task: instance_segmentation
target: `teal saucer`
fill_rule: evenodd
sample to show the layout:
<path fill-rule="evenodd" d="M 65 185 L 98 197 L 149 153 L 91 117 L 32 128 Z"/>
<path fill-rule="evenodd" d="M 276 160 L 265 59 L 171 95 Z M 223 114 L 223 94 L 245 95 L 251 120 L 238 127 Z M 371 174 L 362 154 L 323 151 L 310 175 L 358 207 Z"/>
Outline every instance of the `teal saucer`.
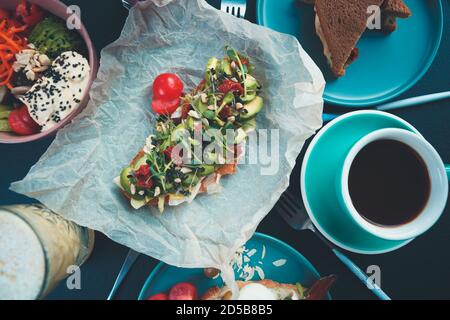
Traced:
<path fill-rule="evenodd" d="M 293 248 L 285 243 L 270 236 L 259 233 L 255 233 L 255 235 L 245 244 L 245 248 L 250 252 L 254 249 L 254 254 L 248 257 L 250 266 L 259 266 L 263 269 L 266 279 L 270 279 L 282 283 L 289 283 L 294 284 L 298 282 L 306 287 L 310 287 L 321 277 L 312 264 L 301 254 Z M 191 282 L 197 289 L 199 296 L 201 296 L 212 286 L 222 286 L 223 282 L 220 278 L 210 279 L 205 276 L 202 268 L 180 268 L 160 262 L 153 270 L 147 279 L 139 295 L 139 300 L 146 300 L 148 297 L 158 293 L 166 292 L 174 285 L 181 282 Z M 245 280 L 239 275 L 242 273 L 235 270 L 235 276 L 237 280 Z M 273 262 L 279 261 L 285 260 L 283 265 L 277 266 Z M 260 279 L 257 273 L 253 279 L 254 280 Z M 331 299 L 330 294 L 327 299 Z"/>
<path fill-rule="evenodd" d="M 316 34 L 314 20 L 315 14 L 311 5 L 299 4 L 300 0 L 257 0 L 257 20 L 259 24 L 280 32 L 296 36 L 302 46 L 323 72 L 327 83 L 323 97 L 326 102 L 352 108 L 359 108 L 377 105 L 381 104 L 398 96 L 408 90 L 422 78 L 431 66 L 437 54 L 441 41 L 444 28 L 443 4 L 441 0 L 404 0 L 414 14 L 409 19 L 397 19 L 398 27 L 396 31 L 391 34 L 387 35 L 379 31 L 366 31 L 358 43 L 359 57 L 348 69 L 344 77 L 337 79 L 332 76 L 323 53 L 323 46 Z"/>
<path fill-rule="evenodd" d="M 389 252 L 408 244 L 412 239 L 396 241 L 381 239 L 369 233 L 360 227 L 353 221 L 345 219 L 345 215 L 342 211 L 337 196 L 336 175 L 339 170 L 339 162 L 335 159 L 344 159 L 348 151 L 362 137 L 376 130 L 387 128 L 398 128 L 408 130 L 420 135 L 416 129 L 405 121 L 393 115 L 383 112 L 366 110 L 348 113 L 328 123 L 313 139 L 306 153 L 302 167 L 301 180 L 301 186 L 304 203 L 310 218 L 316 227 L 329 241 L 346 250 L 363 254 L 379 254 Z"/>

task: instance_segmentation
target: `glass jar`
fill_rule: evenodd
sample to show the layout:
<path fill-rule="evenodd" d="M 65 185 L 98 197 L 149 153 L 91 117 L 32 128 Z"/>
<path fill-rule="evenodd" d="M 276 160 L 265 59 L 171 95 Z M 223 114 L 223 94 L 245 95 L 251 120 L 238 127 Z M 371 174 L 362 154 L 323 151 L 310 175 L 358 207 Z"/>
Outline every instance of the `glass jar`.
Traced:
<path fill-rule="evenodd" d="M 81 266 L 87 259 L 93 250 L 94 242 L 94 234 L 93 230 L 82 227 L 64 218 L 41 205 L 35 204 L 31 205 L 22 205 L 0 206 L 0 299 L 15 299 L 26 300 L 43 298 L 56 286 L 58 282 L 70 274 L 75 266 Z"/>

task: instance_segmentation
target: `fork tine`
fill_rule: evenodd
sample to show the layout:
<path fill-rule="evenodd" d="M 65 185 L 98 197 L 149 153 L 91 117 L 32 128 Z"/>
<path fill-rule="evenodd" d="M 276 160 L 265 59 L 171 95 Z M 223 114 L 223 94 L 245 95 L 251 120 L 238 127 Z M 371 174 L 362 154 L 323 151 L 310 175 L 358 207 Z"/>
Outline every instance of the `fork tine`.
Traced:
<path fill-rule="evenodd" d="M 277 210 L 278 212 L 289 225 L 295 229 L 301 229 L 304 223 L 304 222 L 301 218 L 301 217 L 296 214 L 295 210 L 293 211 L 284 201 L 280 201 L 278 204 Z"/>
<path fill-rule="evenodd" d="M 222 1 L 221 4 L 220 10 L 226 12 L 227 12 L 227 8 L 228 6 L 224 3 L 226 2 Z"/>
<path fill-rule="evenodd" d="M 285 202 L 281 201 L 277 204 L 279 204 L 279 208 L 283 210 L 278 210 L 281 211 L 282 211 L 283 214 L 286 214 L 291 220 L 294 216 L 295 218 L 295 211 L 292 210 Z"/>
<path fill-rule="evenodd" d="M 220 10 L 227 13 L 239 18 L 244 18 L 246 10 L 247 2 L 246 0 L 221 0 Z"/>
<path fill-rule="evenodd" d="M 246 4 L 242 4 L 244 5 L 240 5 L 240 10 L 241 18 L 245 18 L 246 8 Z"/>
<path fill-rule="evenodd" d="M 291 193 L 291 192 L 288 191 L 284 193 L 284 194 L 288 200 L 294 204 L 298 205 L 300 203 L 301 205 L 301 198 L 300 200 Z"/>
<path fill-rule="evenodd" d="M 277 205 L 278 206 L 277 211 L 293 228 L 297 229 L 301 229 L 308 228 L 307 223 L 309 219 L 301 199 L 296 198 L 290 191 L 286 191 L 281 197 Z"/>
<path fill-rule="evenodd" d="M 292 218 L 295 218 L 298 214 L 298 208 L 297 208 L 290 203 L 291 202 L 284 200 L 286 199 L 282 199 L 279 203 L 286 211 L 287 209 L 289 213 Z"/>

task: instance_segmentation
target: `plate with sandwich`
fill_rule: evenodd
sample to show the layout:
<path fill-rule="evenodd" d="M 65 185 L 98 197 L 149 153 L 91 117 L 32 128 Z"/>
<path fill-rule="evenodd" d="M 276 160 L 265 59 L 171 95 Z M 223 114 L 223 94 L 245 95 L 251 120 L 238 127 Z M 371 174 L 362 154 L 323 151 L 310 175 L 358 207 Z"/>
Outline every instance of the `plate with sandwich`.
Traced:
<path fill-rule="evenodd" d="M 316 300 L 331 299 L 329 292 L 336 279 L 333 274 L 322 278 L 312 264 L 300 253 L 282 241 L 257 232 L 246 244 L 237 251 L 232 260 L 232 265 L 239 290 L 239 296 L 233 298 L 243 300 Z M 230 287 L 224 284 L 218 270 L 209 268 L 203 269 L 191 269 L 174 267 L 161 262 L 150 274 L 139 296 L 139 300 L 228 300 L 232 299 L 232 295 Z"/>
<path fill-rule="evenodd" d="M 421 79 L 432 65 L 440 45 L 443 29 L 443 10 L 441 1 L 403 0 L 258 0 L 257 9 L 257 19 L 259 24 L 281 32 L 296 36 L 301 44 L 321 69 L 327 81 L 324 97 L 326 102 L 347 107 L 367 107 L 383 103 L 405 92 Z"/>

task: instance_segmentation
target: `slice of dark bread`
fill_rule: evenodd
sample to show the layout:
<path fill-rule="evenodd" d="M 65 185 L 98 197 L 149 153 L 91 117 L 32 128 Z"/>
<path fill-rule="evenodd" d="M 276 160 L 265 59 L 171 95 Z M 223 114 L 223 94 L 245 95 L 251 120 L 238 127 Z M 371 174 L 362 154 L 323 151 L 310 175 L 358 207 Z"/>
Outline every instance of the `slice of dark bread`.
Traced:
<path fill-rule="evenodd" d="M 397 28 L 397 20 L 396 22 L 397 17 L 394 14 L 386 12 L 382 12 L 382 28 L 381 30 L 386 33 L 390 33 L 394 32 Z"/>
<path fill-rule="evenodd" d="M 396 30 L 397 26 L 396 18 L 409 18 L 412 14 L 410 10 L 405 3 L 401 0 L 385 0 L 381 7 L 382 13 L 382 31 L 387 33 L 391 33 Z M 311 5 L 314 5 L 316 0 L 298 0 L 299 3 L 303 3 Z"/>
<path fill-rule="evenodd" d="M 315 3 L 316 12 L 327 44 L 331 53 L 331 70 L 336 77 L 344 76 L 346 67 L 351 54 L 361 36 L 366 29 L 369 16 L 367 12 L 368 7 L 373 5 L 380 6 L 384 0 L 316 0 Z"/>
<path fill-rule="evenodd" d="M 397 18 L 406 18 L 411 17 L 412 13 L 405 3 L 401 0 L 385 0 L 385 1 L 382 7 L 382 30 L 386 33 L 390 33 L 394 32 L 397 28 Z"/>
<path fill-rule="evenodd" d="M 385 0 L 383 5 L 381 9 L 382 9 L 383 12 L 386 12 L 400 18 L 407 18 L 411 16 L 412 14 L 411 10 L 408 7 L 403 1 L 404 0 Z"/>

